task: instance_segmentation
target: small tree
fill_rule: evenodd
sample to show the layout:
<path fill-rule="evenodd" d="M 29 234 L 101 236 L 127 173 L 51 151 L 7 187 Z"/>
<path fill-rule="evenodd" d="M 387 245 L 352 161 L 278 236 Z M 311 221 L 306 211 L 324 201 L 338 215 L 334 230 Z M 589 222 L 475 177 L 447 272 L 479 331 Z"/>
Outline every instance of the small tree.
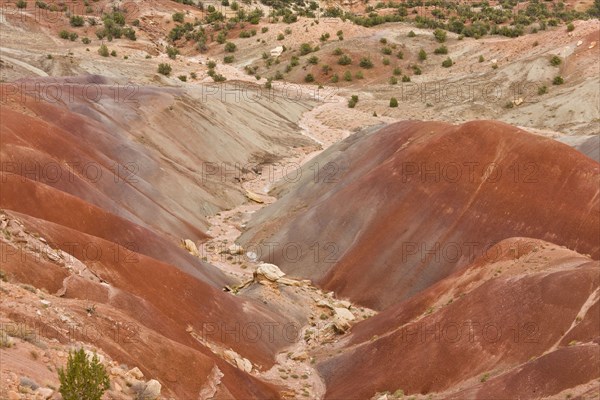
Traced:
<path fill-rule="evenodd" d="M 171 74 L 172 68 L 169 64 L 165 63 L 160 63 L 158 67 L 158 72 L 161 74 L 167 76 Z"/>
<path fill-rule="evenodd" d="M 389 106 L 393 108 L 398 107 L 398 100 L 394 97 L 393 96 L 390 100 Z"/>
<path fill-rule="evenodd" d="M 448 68 L 452 66 L 453 64 L 453 62 L 451 58 L 449 57 L 443 61 L 442 64 L 443 67 Z"/>
<path fill-rule="evenodd" d="M 427 54 L 424 49 L 421 48 L 418 54 L 419 60 L 423 61 L 427 59 Z"/>
<path fill-rule="evenodd" d="M 70 351 L 67 363 L 66 369 L 60 368 L 58 372 L 60 383 L 60 392 L 64 400 L 100 400 L 103 394 L 110 386 L 109 376 L 106 372 L 105 368 L 99 361 L 95 353 L 91 360 L 88 359 L 84 350 L 80 350 L 73 352 Z"/>

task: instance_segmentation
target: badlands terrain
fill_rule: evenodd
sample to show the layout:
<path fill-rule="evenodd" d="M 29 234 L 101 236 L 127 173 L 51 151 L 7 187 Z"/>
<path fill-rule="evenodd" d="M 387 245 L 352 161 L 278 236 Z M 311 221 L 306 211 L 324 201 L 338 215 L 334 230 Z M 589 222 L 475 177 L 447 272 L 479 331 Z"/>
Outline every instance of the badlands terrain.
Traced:
<path fill-rule="evenodd" d="M 472 1 L 257 1 L 88 0 L 64 1 L 2 0 L 0 16 L 0 399 L 63 399 L 58 371 L 66 366 L 69 352 L 83 348 L 90 360 L 95 353 L 111 381 L 102 399 L 330 399 L 334 400 L 451 399 L 600 399 L 600 4 L 597 0 L 476 2 Z"/>

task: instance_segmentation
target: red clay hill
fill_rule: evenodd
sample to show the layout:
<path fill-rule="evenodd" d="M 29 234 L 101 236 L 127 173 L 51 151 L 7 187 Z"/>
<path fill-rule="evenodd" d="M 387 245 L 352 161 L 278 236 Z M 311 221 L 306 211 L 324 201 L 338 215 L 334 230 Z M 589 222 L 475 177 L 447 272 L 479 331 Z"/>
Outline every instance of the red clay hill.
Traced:
<path fill-rule="evenodd" d="M 240 240 L 243 244 L 261 249 L 263 258 L 278 265 L 288 274 L 311 279 L 322 287 L 361 304 L 380 310 L 420 292 L 491 250 L 491 246 L 506 238 L 522 236 L 540 239 L 564 246 L 597 260 L 600 255 L 600 203 L 599 190 L 600 164 L 566 145 L 524 131 L 500 122 L 476 121 L 459 125 L 437 122 L 406 121 L 357 134 L 331 147 L 304 167 L 302 179 L 294 186 L 278 188 L 283 197 L 273 205 L 260 211 Z"/>

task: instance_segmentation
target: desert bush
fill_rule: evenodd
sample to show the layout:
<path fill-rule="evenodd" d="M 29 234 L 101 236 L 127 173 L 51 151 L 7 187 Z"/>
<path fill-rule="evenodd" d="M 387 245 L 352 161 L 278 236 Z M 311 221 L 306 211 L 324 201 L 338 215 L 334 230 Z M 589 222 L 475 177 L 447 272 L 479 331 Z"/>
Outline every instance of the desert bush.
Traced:
<path fill-rule="evenodd" d="M 416 35 L 415 32 L 411 30 L 408 34 L 407 36 L 412 38 L 413 37 L 417 36 Z"/>
<path fill-rule="evenodd" d="M 418 56 L 419 60 L 423 61 L 427 59 L 427 54 L 424 49 L 421 48 L 419 51 Z"/>
<path fill-rule="evenodd" d="M 434 30 L 433 34 L 435 38 L 438 42 L 442 43 L 446 41 L 446 31 L 443 30 L 438 28 Z"/>
<path fill-rule="evenodd" d="M 103 394 L 110 386 L 110 380 L 104 366 L 99 362 L 98 357 L 94 354 L 93 358 L 89 360 L 84 350 L 81 349 L 77 351 L 69 353 L 66 369 L 60 368 L 58 371 L 60 383 L 59 391 L 64 400 L 100 400 Z"/>
<path fill-rule="evenodd" d="M 367 57 L 362 57 L 359 63 L 359 65 L 360 67 L 368 69 L 373 67 L 373 63 L 371 59 Z"/>
<path fill-rule="evenodd" d="M 98 50 L 98 52 L 101 56 L 106 57 L 110 56 L 109 55 L 109 51 L 106 45 L 104 44 L 102 44 Z"/>
<path fill-rule="evenodd" d="M 174 47 L 170 46 L 167 46 L 166 50 L 168 57 L 172 59 L 176 59 L 176 57 L 179 53 L 178 49 Z"/>
<path fill-rule="evenodd" d="M 560 57 L 556 55 L 554 55 L 550 60 L 550 64 L 553 66 L 558 66 L 560 65 L 562 61 Z"/>
<path fill-rule="evenodd" d="M 172 67 L 167 63 L 160 63 L 158 66 L 158 73 L 167 76 L 172 72 Z"/>
<path fill-rule="evenodd" d="M 313 75 L 309 73 L 305 76 L 304 81 L 308 83 L 313 82 L 314 82 L 315 79 Z"/>
<path fill-rule="evenodd" d="M 389 107 L 393 108 L 398 107 L 398 100 L 394 97 L 393 96 L 390 100 L 389 105 Z"/>
<path fill-rule="evenodd" d="M 75 15 L 70 17 L 70 25 L 74 27 L 80 27 L 84 25 L 84 17 Z"/>
<path fill-rule="evenodd" d="M 437 54 L 448 54 L 448 50 L 446 46 L 442 45 L 434 50 L 434 53 Z"/>
<path fill-rule="evenodd" d="M 348 65 L 352 63 L 352 62 L 351 58 L 347 55 L 342 55 L 338 60 L 338 64 L 341 65 Z"/>
<path fill-rule="evenodd" d="M 451 58 L 449 57 L 442 62 L 442 66 L 445 68 L 448 68 L 452 66 L 453 64 L 453 62 Z"/>
<path fill-rule="evenodd" d="M 553 83 L 555 85 L 560 85 L 564 83 L 564 79 L 560 76 L 556 76 L 553 80 L 552 84 Z"/>
<path fill-rule="evenodd" d="M 173 21 L 181 23 L 185 22 L 184 21 L 184 17 L 185 17 L 184 13 L 180 12 L 175 12 L 177 13 L 172 14 L 172 17 Z"/>
<path fill-rule="evenodd" d="M 351 71 L 347 70 L 346 72 L 345 70 L 344 76 L 344 80 L 347 81 L 352 81 L 352 75 Z"/>
<path fill-rule="evenodd" d="M 236 51 L 237 47 L 234 43 L 230 42 L 228 42 L 225 44 L 225 48 L 224 48 L 226 52 L 230 52 L 231 53 Z"/>

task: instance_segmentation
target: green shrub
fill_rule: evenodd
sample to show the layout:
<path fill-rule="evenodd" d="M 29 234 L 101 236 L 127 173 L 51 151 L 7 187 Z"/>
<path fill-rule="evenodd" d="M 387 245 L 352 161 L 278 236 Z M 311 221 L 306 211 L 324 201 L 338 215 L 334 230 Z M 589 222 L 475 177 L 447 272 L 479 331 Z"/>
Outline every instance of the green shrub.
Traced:
<path fill-rule="evenodd" d="M 308 43 L 302 43 L 300 46 L 300 53 L 301 55 L 305 55 L 310 53 L 313 51 L 312 46 Z"/>
<path fill-rule="evenodd" d="M 362 71 L 357 71 L 355 75 L 355 78 L 358 79 L 364 79 L 364 76 Z"/>
<path fill-rule="evenodd" d="M 411 80 L 409 76 L 405 75 L 403 75 L 402 80 L 402 82 L 410 82 Z"/>
<path fill-rule="evenodd" d="M 442 43 L 446 41 L 446 31 L 443 30 L 438 28 L 434 30 L 433 34 L 435 38 L 438 42 Z"/>
<path fill-rule="evenodd" d="M 236 51 L 237 47 L 235 44 L 231 42 L 227 42 L 225 45 L 225 51 L 231 53 Z"/>
<path fill-rule="evenodd" d="M 398 59 L 403 59 L 404 57 L 404 55 L 402 51 L 399 51 L 396 55 Z"/>
<path fill-rule="evenodd" d="M 389 58 L 383 58 L 382 62 L 384 66 L 385 64 L 386 66 L 390 64 L 390 62 Z"/>
<path fill-rule="evenodd" d="M 386 55 L 391 55 L 392 53 L 392 49 L 389 47 L 385 47 L 382 49 L 382 53 Z"/>
<path fill-rule="evenodd" d="M 331 80 L 332 83 L 337 83 L 339 80 L 339 76 L 337 74 L 333 74 Z"/>
<path fill-rule="evenodd" d="M 547 86 L 545 85 L 538 87 L 538 95 L 542 95 L 547 93 Z"/>
<path fill-rule="evenodd" d="M 261 33 L 265 33 L 268 32 L 269 28 L 267 27 L 262 27 L 261 29 Z"/>
<path fill-rule="evenodd" d="M 357 95 L 352 95 L 348 102 L 348 107 L 350 108 L 354 108 L 357 103 L 358 103 L 359 99 Z"/>
<path fill-rule="evenodd" d="M 110 380 L 104 366 L 99 362 L 98 358 L 95 354 L 91 360 L 88 359 L 84 350 L 80 350 L 73 352 L 70 351 L 67 363 L 66 370 L 62 368 L 58 370 L 60 385 L 59 391 L 64 400 L 100 400 L 103 394 L 110 386 Z"/>
<path fill-rule="evenodd" d="M 572 32 L 575 28 L 573 24 L 574 23 L 568 23 L 567 26 L 567 30 L 568 32 Z"/>
<path fill-rule="evenodd" d="M 74 27 L 80 27 L 84 25 L 84 18 L 81 16 L 73 15 L 75 16 L 71 16 L 70 21 L 70 25 Z"/>
<path fill-rule="evenodd" d="M 448 68 L 452 66 L 453 64 L 453 62 L 449 56 L 447 59 L 446 59 L 442 62 L 442 66 L 445 68 Z"/>
<path fill-rule="evenodd" d="M 158 73 L 159 73 L 166 76 L 170 75 L 172 68 L 168 63 L 160 63 L 158 67 Z"/>
<path fill-rule="evenodd" d="M 284 40 L 285 37 L 281 32 L 279 35 L 278 33 L 277 40 L 282 41 L 280 40 Z"/>
<path fill-rule="evenodd" d="M 116 57 L 117 55 L 117 54 L 116 50 L 112 50 L 110 54 L 111 56 Z"/>
<path fill-rule="evenodd" d="M 59 33 L 59 37 L 63 39 L 69 39 L 69 32 L 65 30 L 61 30 Z"/>
<path fill-rule="evenodd" d="M 109 51 L 106 45 L 104 44 L 102 44 L 98 50 L 98 52 L 101 56 L 106 57 L 110 56 L 109 55 Z"/>
<path fill-rule="evenodd" d="M 91 42 L 91 40 L 89 38 L 85 37 L 83 38 L 82 39 L 82 43 L 85 44 L 90 44 Z"/>
<path fill-rule="evenodd" d="M 74 41 L 78 38 L 78 34 L 76 32 L 73 32 L 69 33 L 69 39 L 70 41 Z"/>
<path fill-rule="evenodd" d="M 421 48 L 419 51 L 418 56 L 419 60 L 423 61 L 427 59 L 427 54 L 424 49 Z"/>
<path fill-rule="evenodd" d="M 352 62 L 351 58 L 347 55 L 342 55 L 338 60 L 338 64 L 343 65 L 348 65 L 352 63 Z"/>
<path fill-rule="evenodd" d="M 313 82 L 314 82 L 315 79 L 313 75 L 309 73 L 305 76 L 304 81 L 308 83 Z"/>
<path fill-rule="evenodd" d="M 389 78 L 389 83 L 392 85 L 396 85 L 398 83 L 398 79 L 394 76 L 393 76 Z"/>
<path fill-rule="evenodd" d="M 187 80 L 187 76 L 185 75 L 182 75 L 178 76 L 178 79 L 183 82 L 186 82 Z"/>
<path fill-rule="evenodd" d="M 230 64 L 234 62 L 234 58 L 236 58 L 232 55 L 229 55 L 224 57 L 223 62 L 226 64 Z"/>
<path fill-rule="evenodd" d="M 360 67 L 368 69 L 373 67 L 373 63 L 370 58 L 366 57 L 362 57 L 359 63 L 359 65 Z"/>
<path fill-rule="evenodd" d="M 560 65 L 562 61 L 560 57 L 556 55 L 554 55 L 550 60 L 550 64 L 553 66 L 558 66 Z"/>
<path fill-rule="evenodd" d="M 343 54 L 343 50 L 339 47 L 334 50 L 333 54 L 339 56 Z"/>
<path fill-rule="evenodd" d="M 18 0 L 16 3 L 17 8 L 22 9 L 26 8 L 27 6 L 27 2 L 23 0 Z"/>
<path fill-rule="evenodd" d="M 217 63 L 213 60 L 209 60 L 206 65 L 210 69 L 214 69 L 216 67 Z"/>
<path fill-rule="evenodd" d="M 172 15 L 172 17 L 173 21 L 181 23 L 185 22 L 184 21 L 184 17 L 185 17 L 184 13 L 180 12 L 177 12 Z"/>
<path fill-rule="evenodd" d="M 387 44 L 387 39 L 385 38 L 381 38 L 380 41 L 381 44 Z"/>
<path fill-rule="evenodd" d="M 418 66 L 414 65 L 413 68 L 413 73 L 416 75 L 421 75 L 422 73 L 421 69 Z"/>
<path fill-rule="evenodd" d="M 478 59 L 479 63 L 481 63 L 485 61 L 484 57 L 481 55 L 480 55 Z"/>
<path fill-rule="evenodd" d="M 319 58 L 318 57 L 313 55 L 314 56 L 312 56 L 308 59 L 308 63 L 311 64 L 315 65 L 318 64 L 319 60 Z"/>
<path fill-rule="evenodd" d="M 344 80 L 347 81 L 352 81 L 352 75 L 351 71 L 347 70 L 346 72 L 345 70 L 344 76 Z"/>
<path fill-rule="evenodd" d="M 555 85 L 560 85 L 564 83 L 564 79 L 560 76 L 556 76 L 553 80 L 552 84 L 553 83 Z"/>
<path fill-rule="evenodd" d="M 174 47 L 170 46 L 167 46 L 166 50 L 168 57 L 172 59 L 176 59 L 176 57 L 179 53 L 178 49 Z"/>
<path fill-rule="evenodd" d="M 448 54 L 448 50 L 446 46 L 444 45 L 442 45 L 434 50 L 434 53 L 437 54 Z"/>
<path fill-rule="evenodd" d="M 398 107 L 398 100 L 394 97 L 393 96 L 390 100 L 389 105 L 389 107 L 393 108 Z"/>
<path fill-rule="evenodd" d="M 417 36 L 416 35 L 415 32 L 411 30 L 408 34 L 407 36 L 412 38 L 413 37 Z"/>
<path fill-rule="evenodd" d="M 399 67 L 395 67 L 393 71 L 393 74 L 397 76 L 400 75 L 402 74 L 400 73 L 402 73 L 400 68 Z"/>

